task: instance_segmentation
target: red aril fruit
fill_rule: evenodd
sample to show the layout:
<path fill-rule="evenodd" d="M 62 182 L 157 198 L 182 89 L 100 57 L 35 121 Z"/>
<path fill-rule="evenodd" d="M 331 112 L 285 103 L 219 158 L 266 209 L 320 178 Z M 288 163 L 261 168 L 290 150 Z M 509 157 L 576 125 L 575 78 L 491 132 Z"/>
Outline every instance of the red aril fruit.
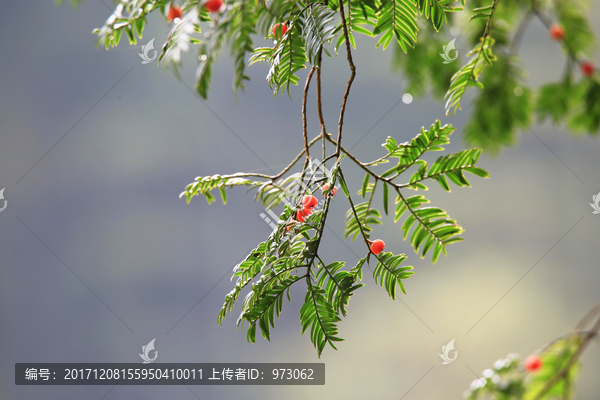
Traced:
<path fill-rule="evenodd" d="M 206 9 L 211 12 L 214 13 L 219 11 L 223 5 L 223 1 L 221 0 L 208 0 L 205 4 Z"/>
<path fill-rule="evenodd" d="M 313 196 L 312 195 L 308 195 L 303 198 L 303 200 L 302 204 L 305 210 L 308 209 L 312 211 L 312 207 L 313 208 L 318 204 L 318 200 Z"/>
<path fill-rule="evenodd" d="M 536 372 L 541 369 L 542 365 L 543 364 L 540 356 L 538 355 L 530 355 L 525 359 L 524 364 L 525 370 L 530 373 Z"/>
<path fill-rule="evenodd" d="M 378 239 L 372 242 L 371 243 L 370 249 L 375 255 L 380 254 L 383 250 L 385 246 L 385 242 L 382 240 Z"/>
<path fill-rule="evenodd" d="M 302 223 L 304 222 L 306 217 L 311 214 L 309 210 L 308 212 L 305 208 L 304 210 L 300 211 L 297 212 L 296 217 L 297 220 Z"/>
<path fill-rule="evenodd" d="M 288 29 L 286 25 L 284 24 L 279 23 L 279 24 L 274 25 L 272 29 L 272 32 L 275 37 L 279 39 L 280 38 L 286 33 Z"/>
<path fill-rule="evenodd" d="M 595 69 L 594 64 L 589 61 L 582 61 L 580 65 L 581 70 L 583 75 L 587 77 L 591 77 L 594 73 Z"/>
<path fill-rule="evenodd" d="M 330 194 L 333 196 L 336 194 L 337 190 L 335 187 L 331 190 Z M 329 184 L 328 186 L 327 184 L 323 186 L 322 191 L 327 191 L 329 188 Z"/>
<path fill-rule="evenodd" d="M 179 20 L 182 16 L 182 12 L 180 7 L 176 6 L 171 6 L 168 12 L 168 16 L 167 16 L 169 21 L 173 21 L 174 19 L 179 18 Z"/>
<path fill-rule="evenodd" d="M 561 24 L 553 24 L 549 29 L 549 33 L 551 38 L 557 41 L 559 41 L 563 39 L 565 35 L 565 31 Z"/>

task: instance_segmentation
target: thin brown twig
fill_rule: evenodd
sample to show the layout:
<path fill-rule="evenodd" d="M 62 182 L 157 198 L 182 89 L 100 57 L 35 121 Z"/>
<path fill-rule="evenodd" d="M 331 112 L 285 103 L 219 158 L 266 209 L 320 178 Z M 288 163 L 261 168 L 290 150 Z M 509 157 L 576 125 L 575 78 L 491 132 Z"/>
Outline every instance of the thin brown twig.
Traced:
<path fill-rule="evenodd" d="M 553 345 L 557 342 L 564 339 L 569 337 L 570 336 L 579 336 L 586 335 L 590 332 L 588 331 L 575 329 L 575 330 L 567 332 L 559 336 L 550 342 L 546 344 L 543 348 L 538 351 L 539 354 L 543 353 L 547 350 Z"/>
<path fill-rule="evenodd" d="M 307 159 L 310 159 L 307 132 L 307 121 L 306 112 L 307 96 L 310 82 L 315 71 L 315 67 L 313 66 L 310 71 L 307 77 L 304 90 L 302 106 L 302 114 L 303 128 L 304 148 Z"/>
<path fill-rule="evenodd" d="M 363 163 L 342 146 L 339 146 L 342 151 L 353 161 L 359 166 L 374 177 L 377 180 L 381 180 L 389 183 L 395 186 L 397 185 L 386 178 L 383 178 L 379 175 L 374 172 L 370 169 L 366 167 L 364 163 Z M 331 138 L 330 134 L 326 134 L 325 137 L 335 145 L 338 146 L 338 142 Z"/>
<path fill-rule="evenodd" d="M 365 213 L 365 217 L 363 221 L 362 222 L 366 224 L 366 221 L 369 216 L 369 212 L 372 202 L 376 188 L 378 181 L 379 180 L 375 180 L 369 198 L 367 205 L 367 208 Z M 360 226 L 361 221 L 357 221 L 359 224 Z"/>
<path fill-rule="evenodd" d="M 489 18 L 486 24 L 482 39 L 484 39 L 491 34 L 493 27 L 493 17 L 499 0 L 494 0 L 492 4 L 492 9 L 491 9 Z"/>
<path fill-rule="evenodd" d="M 326 157 L 323 161 L 323 163 L 324 163 L 329 160 L 336 157 L 335 153 L 332 154 Z"/>
<path fill-rule="evenodd" d="M 270 179 L 273 180 L 280 178 L 282 176 L 292 168 L 301 157 L 304 153 L 307 150 L 303 149 L 294 159 L 290 164 L 279 173 L 276 175 L 266 177 Z M 321 138 L 321 135 L 314 137 L 308 144 L 308 147 L 311 147 L 315 142 Z"/>
<path fill-rule="evenodd" d="M 309 265 L 307 273 L 307 285 L 312 286 L 310 279 L 311 266 L 314 262 L 314 261 L 318 254 L 317 253 L 322 237 L 325 225 L 326 220 L 329 210 L 329 204 L 332 196 L 327 196 L 323 206 L 322 215 L 315 233 L 315 236 L 318 237 L 316 241 L 315 248 L 316 249 L 310 260 L 307 264 Z M 333 183 L 335 185 L 335 178 Z"/>
<path fill-rule="evenodd" d="M 575 329 L 577 330 L 581 330 L 587 326 L 589 322 L 596 314 L 600 313 L 600 302 L 599 302 L 590 310 L 586 313 L 586 314 L 580 321 L 577 325 Z"/>
<path fill-rule="evenodd" d="M 351 72 L 351 74 L 349 79 L 344 93 L 340 111 L 340 115 L 338 127 L 337 145 L 335 154 L 339 157 L 341 149 L 342 131 L 344 116 L 347 100 L 350 90 L 352 84 L 356 74 L 356 68 L 353 62 L 349 37 L 344 8 L 343 0 L 339 0 L 339 6 L 341 18 L 346 46 L 347 58 Z"/>
<path fill-rule="evenodd" d="M 401 189 L 412 185 L 417 182 L 420 182 L 427 179 L 434 179 L 435 177 L 444 174 L 441 172 L 429 175 L 419 180 L 409 183 L 399 184 L 392 181 L 401 174 L 398 173 L 389 177 L 383 177 L 370 169 L 366 166 L 374 162 L 368 163 L 364 163 L 359 160 L 341 145 L 341 150 L 353 161 L 360 167 L 372 176 L 376 181 L 380 180 L 390 185 L 396 189 Z M 334 144 L 337 145 L 337 142 L 327 133 L 326 138 Z M 471 165 L 457 167 L 456 169 L 463 169 L 473 166 Z M 404 172 L 410 165 L 401 171 Z M 384 158 L 378 159 L 380 160 Z"/>
<path fill-rule="evenodd" d="M 536 16 L 542 23 L 547 29 L 550 29 L 553 23 L 539 8 L 538 2 L 534 0 L 532 7 L 533 12 Z M 565 49 L 569 57 L 568 60 L 572 60 L 579 64 L 581 63 L 581 61 L 577 56 L 577 55 L 573 53 L 569 47 L 565 46 Z"/>
<path fill-rule="evenodd" d="M 515 54 L 519 47 L 523 36 L 526 29 L 528 25 L 531 20 L 534 13 L 533 9 L 529 9 L 518 25 L 517 29 L 510 46 L 509 54 Z"/>
<path fill-rule="evenodd" d="M 544 14 L 540 12 L 539 7 L 539 2 L 538 0 L 534 0 L 532 3 L 532 10 L 538 18 L 545 26 L 548 30 L 552 24 L 551 20 L 548 19 Z"/>
<path fill-rule="evenodd" d="M 348 199 L 355 218 L 363 238 L 363 240 L 368 249 L 369 253 L 373 255 L 381 264 L 385 266 L 385 265 L 381 260 L 378 254 L 373 253 L 371 249 L 371 242 L 368 237 L 366 233 L 364 232 L 363 227 L 356 211 L 355 206 L 352 200 L 350 193 L 348 193 Z M 343 175 L 342 171 L 340 166 L 339 170 L 340 178 L 344 180 L 344 183 L 347 183 Z M 368 265 L 370 265 L 367 260 Z"/>
<path fill-rule="evenodd" d="M 356 220 L 365 244 L 369 250 L 369 252 L 371 252 L 370 247 L 370 241 L 367 235 L 364 231 L 356 210 L 350 194 L 349 193 L 348 199 L 355 218 Z M 342 172 L 341 167 L 339 169 L 340 178 L 343 179 L 346 185 L 346 181 Z"/>
<path fill-rule="evenodd" d="M 242 172 L 229 175 L 223 175 L 222 178 L 225 179 L 234 178 L 249 177 L 253 177 L 267 179 L 272 182 L 278 179 L 291 169 L 297 162 L 302 156 L 305 152 L 304 148 L 292 161 L 289 165 L 284 168 L 281 172 L 275 175 L 269 175 L 257 173 L 242 173 Z M 320 139 L 321 139 L 321 135 L 319 135 L 314 138 L 308 143 L 308 147 L 310 147 Z"/>
<path fill-rule="evenodd" d="M 311 161 L 309 158 L 305 158 L 305 160 L 301 174 L 300 179 L 300 184 L 298 184 L 296 198 L 300 198 L 301 191 L 303 186 L 304 179 L 306 175 L 306 171 L 308 166 Z"/>
<path fill-rule="evenodd" d="M 324 132 L 326 132 L 326 128 L 322 108 L 321 83 L 322 46 L 318 53 L 317 64 L 316 91 L 317 108 L 320 125 L 322 138 L 322 158 L 325 159 L 326 149 L 326 143 L 324 135 Z"/>

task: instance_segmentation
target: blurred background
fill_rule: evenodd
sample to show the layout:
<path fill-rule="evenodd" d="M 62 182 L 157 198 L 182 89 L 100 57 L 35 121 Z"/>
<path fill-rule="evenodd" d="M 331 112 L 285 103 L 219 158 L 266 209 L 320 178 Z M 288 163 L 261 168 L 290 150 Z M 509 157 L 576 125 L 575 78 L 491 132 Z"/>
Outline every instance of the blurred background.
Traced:
<path fill-rule="evenodd" d="M 391 217 L 373 232 L 395 253 L 406 252 L 417 273 L 406 283 L 407 295 L 393 302 L 365 270 L 364 287 L 353 296 L 347 317 L 339 325 L 342 341 L 336 351 L 327 347 L 320 361 L 326 364 L 325 386 L 38 386 L 14 386 L 14 364 L 18 362 L 140 362 L 141 347 L 155 337 L 159 362 L 319 362 L 308 335 L 302 336 L 298 315 L 305 288 L 295 287 L 269 343 L 258 336 L 256 345 L 246 343 L 246 333 L 234 330 L 239 306 L 220 328 L 216 318 L 225 294 L 232 289 L 231 268 L 272 231 L 259 215 L 264 209 L 240 188 L 231 190 L 227 206 L 197 197 L 188 205 L 177 196 L 198 175 L 278 171 L 301 150 L 301 86 L 292 89 L 292 102 L 286 95 L 275 98 L 264 80 L 269 66 L 255 65 L 247 70 L 252 79 L 236 102 L 231 89 L 232 67 L 225 53 L 217 66 L 207 104 L 194 95 L 195 53 L 185 55 L 181 81 L 155 63 L 141 65 L 140 46 L 155 36 L 155 49 L 162 44 L 169 28 L 159 15 L 152 15 L 139 46 L 122 45 L 110 51 L 96 48 L 92 29 L 101 26 L 112 10 L 98 0 L 88 0 L 78 9 L 41 2 L 4 2 L 0 20 L 2 47 L 0 58 L 0 183 L 9 206 L 0 214 L 0 399 L 229 399 L 242 396 L 247 399 L 460 399 L 467 386 L 497 359 L 515 351 L 524 357 L 571 328 L 600 298 L 599 246 L 600 216 L 592 214 L 592 196 L 600 191 L 600 139 L 573 135 L 549 124 L 533 125 L 519 136 L 519 144 L 496 157 L 482 156 L 479 165 L 490 172 L 491 179 L 472 178 L 473 187 L 445 192 L 434 183 L 426 196 L 465 226 L 464 242 L 452 245 L 436 265 L 415 255 Z M 470 112 L 468 104 L 453 118 L 444 116 L 443 103 L 424 98 L 406 104 L 398 100 L 411 88 L 391 69 L 392 51 L 373 48 L 376 42 L 360 38 L 354 56 L 358 71 L 346 112 L 343 141 L 349 149 L 368 133 L 353 150 L 361 160 L 372 160 L 385 154 L 380 145 L 388 135 L 404 142 L 438 118 L 457 127 L 449 152 L 465 148 L 460 132 Z M 521 49 L 531 87 L 558 80 L 563 68 L 563 53 L 537 20 L 527 30 Z M 344 260 L 352 265 L 365 254 L 364 244 L 343 239 L 343 216 L 348 207 L 338 193 L 322 249 L 327 260 Z M 338 59 L 324 59 L 324 110 L 330 131 L 337 125 L 340 100 L 349 73 L 343 51 Z M 599 398 L 600 348 L 597 341 L 584 353 L 576 400 Z M 459 355 L 455 362 L 444 366 L 438 354 L 452 338 Z M 352 191 L 358 190 L 364 175 L 348 163 L 345 171 Z M 313 95 L 309 102 L 309 131 L 319 134 Z M 596 35 L 600 35 L 600 2 L 596 1 L 590 17 Z M 465 63 L 466 48 L 459 43 L 459 63 Z"/>

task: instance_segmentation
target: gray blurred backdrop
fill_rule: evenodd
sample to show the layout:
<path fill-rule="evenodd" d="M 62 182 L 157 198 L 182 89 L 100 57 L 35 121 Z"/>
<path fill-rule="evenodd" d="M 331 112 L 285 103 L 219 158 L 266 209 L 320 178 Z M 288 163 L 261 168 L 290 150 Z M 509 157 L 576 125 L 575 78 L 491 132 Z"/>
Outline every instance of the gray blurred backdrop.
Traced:
<path fill-rule="evenodd" d="M 300 286 L 293 291 L 293 303 L 286 302 L 270 343 L 258 336 L 256 344 L 246 344 L 245 332 L 234 331 L 239 306 L 220 328 L 216 316 L 225 294 L 234 287 L 229 278 L 232 267 L 271 232 L 259 215 L 263 210 L 244 189 L 231 189 L 227 206 L 195 198 L 189 206 L 177 196 L 196 176 L 279 169 L 301 150 L 300 87 L 293 88 L 293 102 L 285 96 L 274 98 L 264 79 L 268 66 L 259 64 L 248 69 L 252 80 L 236 105 L 231 89 L 232 67 L 226 56 L 217 65 L 208 104 L 204 104 L 188 88 L 194 83 L 194 53 L 185 56 L 181 82 L 168 70 L 140 62 L 140 47 L 123 44 L 109 52 L 96 48 L 91 30 L 101 25 L 111 12 L 100 0 L 88 0 L 78 10 L 41 1 L 2 2 L 0 73 L 0 186 L 9 205 L 0 216 L 0 399 L 230 399 L 242 396 L 247 399 L 457 399 L 482 370 L 511 351 L 526 356 L 572 327 L 599 298 L 600 215 L 593 215 L 589 204 L 600 189 L 600 138 L 577 137 L 544 123 L 520 134 L 518 145 L 497 157 L 481 156 L 480 165 L 491 173 L 491 180 L 472 179 L 473 188 L 454 188 L 449 195 L 434 184 L 426 196 L 466 227 L 465 241 L 449 247 L 449 254 L 434 265 L 417 257 L 401 236 L 400 226 L 390 221 L 375 230 L 375 236 L 384 239 L 390 252 L 406 252 L 417 273 L 405 284 L 408 294 L 393 302 L 365 270 L 365 286 L 352 298 L 348 317 L 338 325 L 344 341 L 337 352 L 327 347 L 320 361 L 326 362 L 326 385 L 317 387 L 135 386 L 14 386 L 15 362 L 140 362 L 141 347 L 155 337 L 160 362 L 319 362 L 308 336 L 301 336 L 298 313 L 304 294 Z M 347 109 L 344 142 L 351 148 L 408 90 L 402 77 L 391 71 L 392 52 L 374 49 L 374 41 L 360 40 L 355 55 L 358 73 Z M 465 148 L 460 130 L 471 110 L 467 105 L 455 118 L 443 117 L 443 103 L 418 98 L 410 104 L 400 103 L 354 148 L 360 159 L 371 160 L 384 154 L 380 145 L 388 135 L 406 141 L 437 118 L 457 126 L 450 152 Z M 529 27 L 521 50 L 532 87 L 559 79 L 563 66 L 563 54 L 537 21 Z M 352 264 L 365 253 L 361 242 L 340 241 L 346 204 L 338 195 L 323 248 L 327 260 L 342 259 Z M 348 70 L 343 52 L 339 59 L 326 59 L 323 69 L 325 113 L 330 130 L 335 127 Z M 597 342 L 586 351 L 577 391 L 578 400 L 599 398 L 600 350 Z M 161 17 L 153 15 L 141 44 L 156 36 L 156 48 L 163 42 L 168 29 Z M 459 356 L 454 363 L 442 366 L 438 353 L 454 337 Z M 348 165 L 346 173 L 356 192 L 364 174 Z M 309 130 L 318 133 L 313 95 L 309 103 Z M 596 35 L 600 35 L 600 4 L 596 1 L 591 18 Z M 466 47 L 462 45 L 459 61 L 465 62 Z"/>

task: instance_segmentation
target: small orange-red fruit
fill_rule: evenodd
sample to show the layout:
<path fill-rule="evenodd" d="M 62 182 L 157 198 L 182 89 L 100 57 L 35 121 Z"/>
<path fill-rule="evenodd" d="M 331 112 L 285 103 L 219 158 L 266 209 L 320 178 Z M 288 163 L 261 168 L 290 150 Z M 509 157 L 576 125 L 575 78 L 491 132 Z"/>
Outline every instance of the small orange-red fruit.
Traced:
<path fill-rule="evenodd" d="M 284 24 L 279 23 L 279 24 L 274 25 L 273 29 L 272 27 L 272 32 L 275 37 L 278 38 L 282 37 L 287 31 L 288 27 Z"/>
<path fill-rule="evenodd" d="M 303 202 L 302 203 L 305 210 L 308 209 L 312 211 L 312 207 L 313 208 L 318 204 L 318 200 L 313 196 L 312 195 L 308 195 L 303 198 Z"/>
<path fill-rule="evenodd" d="M 554 24 L 550 27 L 549 31 L 550 37 L 555 40 L 559 41 L 563 39 L 565 35 L 565 31 L 561 24 Z"/>
<path fill-rule="evenodd" d="M 588 77 L 592 76 L 595 70 L 594 64 L 589 61 L 583 61 L 580 66 L 581 68 L 581 70 L 584 76 Z"/>
<path fill-rule="evenodd" d="M 331 190 L 330 194 L 333 196 L 336 194 L 337 190 L 335 187 Z M 322 190 L 325 191 L 329 189 L 329 187 L 327 184 L 323 186 Z"/>
<path fill-rule="evenodd" d="M 380 254 L 383 250 L 385 246 L 385 242 L 383 240 L 377 239 L 371 243 L 370 249 L 375 255 Z"/>
<path fill-rule="evenodd" d="M 168 17 L 169 21 L 173 21 L 174 19 L 179 18 L 179 20 L 182 16 L 182 12 L 180 7 L 176 6 L 171 6 L 168 12 Z"/>
<path fill-rule="evenodd" d="M 221 8 L 223 4 L 223 1 L 221 0 L 208 0 L 205 4 L 206 9 L 211 12 L 218 12 Z"/>
<path fill-rule="evenodd" d="M 299 222 L 303 223 L 304 222 L 306 217 L 310 215 L 311 211 L 312 210 L 308 210 L 305 208 L 304 210 L 300 211 L 297 212 L 296 218 Z"/>
<path fill-rule="evenodd" d="M 532 373 L 538 371 L 542 366 L 542 361 L 540 356 L 538 355 L 530 355 L 525 359 L 524 364 L 525 370 L 530 373 Z"/>

